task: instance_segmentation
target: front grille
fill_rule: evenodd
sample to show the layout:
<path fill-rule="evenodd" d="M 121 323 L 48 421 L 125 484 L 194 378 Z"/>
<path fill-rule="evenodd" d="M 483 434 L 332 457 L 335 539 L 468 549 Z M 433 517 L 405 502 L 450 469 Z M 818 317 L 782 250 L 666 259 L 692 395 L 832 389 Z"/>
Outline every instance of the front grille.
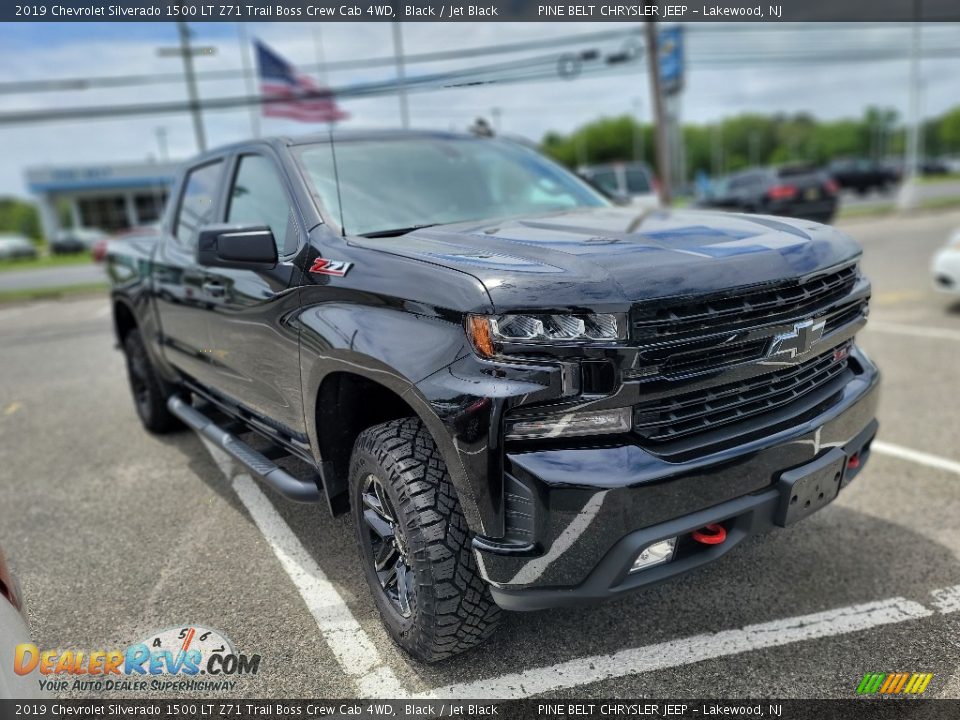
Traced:
<path fill-rule="evenodd" d="M 761 358 L 770 342 L 769 337 L 745 342 L 732 344 L 718 344 L 715 340 L 691 343 L 679 347 L 673 346 L 652 349 L 642 353 L 642 367 L 638 369 L 629 369 L 624 371 L 624 380 L 646 379 L 653 377 L 674 379 L 711 371 L 755 360 Z"/>
<path fill-rule="evenodd" d="M 648 443 L 660 444 L 702 433 L 786 406 L 826 386 L 848 368 L 847 351 L 850 345 L 844 345 L 823 355 L 787 368 L 753 377 L 743 381 L 725 384 L 638 405 L 634 409 L 634 431 Z"/>
<path fill-rule="evenodd" d="M 750 287 L 712 296 L 695 298 L 683 301 L 670 301 L 660 305 L 647 303 L 635 307 L 631 316 L 632 339 L 643 343 L 652 343 L 670 340 L 684 335 L 731 331 L 757 325 L 773 325 L 801 317 L 810 317 L 827 308 L 850 293 L 857 281 L 857 269 L 854 264 L 841 269 L 802 281 Z"/>

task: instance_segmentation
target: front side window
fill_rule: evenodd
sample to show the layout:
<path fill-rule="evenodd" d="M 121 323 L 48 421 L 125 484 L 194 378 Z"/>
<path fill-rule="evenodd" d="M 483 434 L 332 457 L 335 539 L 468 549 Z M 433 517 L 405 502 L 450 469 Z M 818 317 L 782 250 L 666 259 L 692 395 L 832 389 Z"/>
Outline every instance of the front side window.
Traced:
<path fill-rule="evenodd" d="M 548 213 L 572 208 L 609 206 L 609 202 L 582 180 L 532 150 L 510 142 L 481 138 L 422 136 L 334 142 L 336 168 L 329 143 L 305 145 L 295 151 L 308 182 L 334 221 L 349 234 L 384 233 L 419 226 Z"/>
<path fill-rule="evenodd" d="M 223 161 L 218 161 L 189 170 L 182 195 L 175 226 L 175 235 L 180 245 L 188 248 L 196 246 L 198 232 L 201 227 L 214 221 L 213 216 L 216 204 L 216 195 L 223 166 Z"/>
<path fill-rule="evenodd" d="M 240 158 L 239 166 L 231 189 L 227 222 L 245 225 L 268 225 L 272 231 L 277 248 L 278 255 L 282 256 L 296 248 L 296 233 L 291 231 L 292 208 L 276 168 L 268 158 L 258 155 L 247 155 Z"/>

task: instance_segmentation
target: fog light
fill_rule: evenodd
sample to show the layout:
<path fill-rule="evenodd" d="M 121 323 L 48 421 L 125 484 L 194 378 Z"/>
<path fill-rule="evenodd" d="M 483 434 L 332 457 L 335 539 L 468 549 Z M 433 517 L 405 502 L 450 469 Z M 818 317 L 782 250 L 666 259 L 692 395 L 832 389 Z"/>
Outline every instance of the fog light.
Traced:
<path fill-rule="evenodd" d="M 630 573 L 635 572 L 669 562 L 673 557 L 675 551 L 677 538 L 673 537 L 668 539 L 657 542 L 644 549 L 636 558 L 631 568 Z"/>
<path fill-rule="evenodd" d="M 508 424 L 507 439 L 541 439 L 606 434 L 624 433 L 631 429 L 631 408 L 620 408 L 612 410 L 577 412 L 553 415 L 534 419 L 513 421 Z"/>

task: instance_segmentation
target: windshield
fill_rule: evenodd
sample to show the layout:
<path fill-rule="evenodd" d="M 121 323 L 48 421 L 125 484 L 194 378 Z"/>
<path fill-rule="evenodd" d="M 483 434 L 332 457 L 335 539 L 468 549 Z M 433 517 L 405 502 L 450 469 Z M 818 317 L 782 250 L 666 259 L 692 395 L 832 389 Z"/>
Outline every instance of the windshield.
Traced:
<path fill-rule="evenodd" d="M 361 235 L 439 224 L 542 213 L 580 207 L 609 206 L 609 202 L 577 177 L 528 148 L 508 142 L 483 138 L 406 137 L 379 139 L 335 141 L 336 166 L 340 184 L 340 197 L 338 201 L 332 154 L 328 142 L 295 148 L 306 177 L 328 212 L 346 233 Z"/>

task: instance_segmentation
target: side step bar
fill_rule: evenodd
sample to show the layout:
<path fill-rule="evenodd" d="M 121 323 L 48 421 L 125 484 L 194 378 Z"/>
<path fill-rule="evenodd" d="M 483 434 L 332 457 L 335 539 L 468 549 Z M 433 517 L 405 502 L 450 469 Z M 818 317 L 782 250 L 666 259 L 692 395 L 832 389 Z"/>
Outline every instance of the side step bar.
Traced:
<path fill-rule="evenodd" d="M 279 493 L 289 499 L 300 502 L 319 502 L 322 498 L 316 482 L 299 479 L 288 473 L 262 454 L 216 424 L 181 398 L 174 396 L 169 399 L 167 405 L 169 411 L 191 428 L 214 443 Z"/>

